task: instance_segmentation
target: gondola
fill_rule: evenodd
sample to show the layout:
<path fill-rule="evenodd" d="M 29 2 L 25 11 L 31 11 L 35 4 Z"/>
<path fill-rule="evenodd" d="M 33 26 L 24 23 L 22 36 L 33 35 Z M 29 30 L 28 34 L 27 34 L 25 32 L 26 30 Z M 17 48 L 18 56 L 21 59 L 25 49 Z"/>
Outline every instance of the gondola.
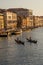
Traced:
<path fill-rule="evenodd" d="M 16 40 L 15 38 L 15 41 L 19 44 L 25 45 L 23 44 L 25 43 L 20 40 Z"/>
<path fill-rule="evenodd" d="M 33 43 L 35 43 L 36 45 L 37 41 L 38 40 L 34 40 L 26 38 L 28 42 Z"/>

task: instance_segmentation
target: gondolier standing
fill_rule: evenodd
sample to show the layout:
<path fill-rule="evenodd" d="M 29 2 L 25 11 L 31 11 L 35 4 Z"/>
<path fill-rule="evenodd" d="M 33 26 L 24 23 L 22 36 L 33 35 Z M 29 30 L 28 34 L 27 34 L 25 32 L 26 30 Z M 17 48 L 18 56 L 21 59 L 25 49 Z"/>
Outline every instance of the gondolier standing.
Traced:
<path fill-rule="evenodd" d="M 31 37 L 29 37 L 29 40 L 31 40 Z"/>

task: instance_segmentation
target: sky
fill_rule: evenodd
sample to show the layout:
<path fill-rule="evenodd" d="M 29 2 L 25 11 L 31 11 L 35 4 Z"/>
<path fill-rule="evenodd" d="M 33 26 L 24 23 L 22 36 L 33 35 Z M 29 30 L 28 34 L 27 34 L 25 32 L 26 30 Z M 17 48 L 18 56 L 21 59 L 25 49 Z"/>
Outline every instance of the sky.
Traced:
<path fill-rule="evenodd" d="M 23 8 L 32 9 L 33 11 L 33 15 L 38 15 L 36 16 L 40 15 L 38 16 L 43 16 L 43 0 L 0 0 L 0 8 L 6 9 L 9 8 Z"/>

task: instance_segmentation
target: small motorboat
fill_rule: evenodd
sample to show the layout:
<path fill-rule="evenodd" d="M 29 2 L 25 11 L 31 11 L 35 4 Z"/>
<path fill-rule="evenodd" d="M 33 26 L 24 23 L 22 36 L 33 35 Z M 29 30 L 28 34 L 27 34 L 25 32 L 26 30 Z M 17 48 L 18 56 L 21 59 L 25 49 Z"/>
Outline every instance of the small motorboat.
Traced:
<path fill-rule="evenodd" d="M 34 40 L 26 38 L 28 42 L 33 43 L 37 43 L 37 40 Z"/>
<path fill-rule="evenodd" d="M 19 44 L 25 45 L 23 44 L 25 43 L 20 40 L 15 39 L 15 41 Z"/>

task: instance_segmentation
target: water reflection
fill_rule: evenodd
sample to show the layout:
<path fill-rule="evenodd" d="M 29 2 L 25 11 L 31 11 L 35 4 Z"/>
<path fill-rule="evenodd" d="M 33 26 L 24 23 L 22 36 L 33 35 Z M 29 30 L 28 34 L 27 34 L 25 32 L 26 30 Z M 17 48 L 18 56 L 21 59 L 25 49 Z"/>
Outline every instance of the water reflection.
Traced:
<path fill-rule="evenodd" d="M 22 35 L 13 36 L 6 38 L 0 38 L 0 65 L 43 65 L 43 28 L 39 28 L 37 29 L 30 31 L 32 32 L 27 32 L 27 31 L 22 33 Z M 32 44 L 34 43 L 30 44 L 29 42 L 27 42 L 26 38 L 28 37 L 29 39 L 30 36 L 31 34 L 32 39 L 37 39 L 38 40 L 37 44 Z M 24 47 L 23 45 L 21 45 L 17 44 L 15 41 L 15 39 L 18 37 L 24 41 L 25 43 Z M 40 31 L 40 32 L 39 33 L 39 31 Z"/>

